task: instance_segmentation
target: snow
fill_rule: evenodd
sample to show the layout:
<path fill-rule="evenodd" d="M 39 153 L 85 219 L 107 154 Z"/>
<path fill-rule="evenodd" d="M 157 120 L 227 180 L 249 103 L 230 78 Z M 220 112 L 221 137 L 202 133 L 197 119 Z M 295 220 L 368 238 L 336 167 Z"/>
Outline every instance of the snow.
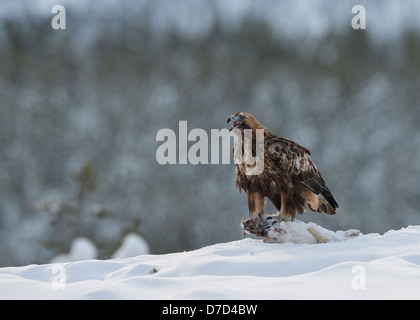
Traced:
<path fill-rule="evenodd" d="M 94 259 L 98 257 L 98 251 L 96 247 L 92 241 L 84 237 L 79 237 L 74 239 L 71 246 L 70 252 L 66 254 L 61 254 L 51 259 L 50 263 L 56 264 L 60 263 Z M 146 254 L 150 252 L 148 244 L 139 234 L 130 233 L 124 237 L 121 247 L 116 250 L 112 257 L 113 259 L 122 258 L 126 258 Z"/>
<path fill-rule="evenodd" d="M 150 250 L 148 244 L 141 236 L 137 234 L 132 233 L 127 235 L 126 235 L 120 248 L 114 253 L 112 257 L 113 259 L 120 258 L 126 258 L 140 255 L 145 254 L 149 254 Z"/>
<path fill-rule="evenodd" d="M 9 267 L 0 269 L 0 299 L 297 299 L 420 299 L 420 226 L 410 226 L 397 231 L 391 230 L 383 235 L 375 234 L 365 234 L 342 241 L 335 241 L 317 244 L 275 243 L 266 243 L 261 240 L 248 238 L 231 242 L 212 245 L 194 251 L 157 255 L 142 255 L 125 259 L 91 260 L 41 265 L 30 265 L 22 267 Z"/>
<path fill-rule="evenodd" d="M 95 259 L 97 257 L 98 253 L 96 246 L 88 239 L 83 237 L 79 237 L 74 239 L 71 246 L 70 252 L 66 254 L 61 254 L 53 258 L 50 262 L 53 263 L 59 263 L 76 261 L 81 260 Z"/>

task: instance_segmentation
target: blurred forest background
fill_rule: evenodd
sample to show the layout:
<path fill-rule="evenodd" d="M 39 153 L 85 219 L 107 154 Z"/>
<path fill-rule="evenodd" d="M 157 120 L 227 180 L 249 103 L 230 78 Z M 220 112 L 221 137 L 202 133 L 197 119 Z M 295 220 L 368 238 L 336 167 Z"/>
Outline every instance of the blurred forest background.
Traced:
<path fill-rule="evenodd" d="M 420 1 L 358 1 L 366 7 L 367 30 L 352 30 L 351 25 L 353 1 L 223 0 L 60 1 L 66 8 L 66 30 L 53 30 L 51 25 L 53 1 L 1 0 L 0 8 L 0 266 L 46 263 L 55 255 L 68 251 L 72 240 L 81 235 L 91 239 L 99 249 L 99 258 L 109 258 L 128 232 L 141 234 L 148 242 L 152 254 L 195 249 L 207 245 L 241 238 L 240 220 L 248 214 L 246 195 L 240 195 L 234 184 L 234 165 L 159 165 L 156 160 L 156 132 L 168 127 L 177 132 L 179 120 L 188 120 L 188 129 L 227 128 L 226 116 L 238 111 L 248 111 L 274 133 L 290 138 L 307 147 L 340 205 L 336 216 L 325 216 L 309 211 L 300 220 L 313 221 L 333 230 L 355 228 L 365 232 L 384 232 L 420 222 Z M 270 203 L 267 213 L 276 212 Z"/>

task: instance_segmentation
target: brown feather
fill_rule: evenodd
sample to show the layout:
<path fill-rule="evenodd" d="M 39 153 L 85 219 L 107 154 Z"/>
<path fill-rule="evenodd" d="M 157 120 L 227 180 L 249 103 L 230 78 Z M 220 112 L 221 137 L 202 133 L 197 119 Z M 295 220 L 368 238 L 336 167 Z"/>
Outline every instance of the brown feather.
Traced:
<path fill-rule="evenodd" d="M 274 205 L 282 217 L 294 219 L 297 212 L 303 214 L 309 206 L 312 211 L 323 212 L 331 215 L 336 213 L 337 203 L 326 184 L 320 172 L 310 158 L 310 151 L 292 140 L 275 135 L 263 126 L 250 114 L 243 112 L 234 115 L 245 115 L 245 119 L 241 123 L 240 128 L 243 139 L 244 129 L 253 129 L 253 155 L 255 155 L 255 129 L 264 129 L 264 171 L 259 175 L 247 175 L 245 164 L 237 164 L 235 169 L 236 177 L 236 185 L 240 192 L 248 193 L 249 215 L 263 214 L 265 201 L 260 200 L 267 197 Z"/>

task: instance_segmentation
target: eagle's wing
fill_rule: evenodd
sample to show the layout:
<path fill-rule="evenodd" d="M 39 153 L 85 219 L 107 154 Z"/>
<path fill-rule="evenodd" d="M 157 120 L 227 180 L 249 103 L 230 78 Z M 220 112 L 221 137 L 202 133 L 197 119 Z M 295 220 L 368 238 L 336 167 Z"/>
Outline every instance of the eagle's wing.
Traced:
<path fill-rule="evenodd" d="M 330 214 L 334 214 L 338 205 L 327 186 L 320 172 L 311 159 L 309 150 L 295 142 L 289 139 L 273 135 L 266 142 L 266 156 L 269 163 L 277 168 L 284 174 L 288 174 L 291 178 L 293 182 L 304 186 L 315 194 L 323 197 L 328 203 L 333 208 L 320 208 L 324 211 Z"/>
<path fill-rule="evenodd" d="M 268 159 L 280 169 L 284 173 L 288 173 L 293 175 L 297 175 L 305 173 L 313 175 L 320 174 L 315 165 L 310 158 L 310 151 L 297 143 L 289 139 L 277 136 L 273 136 L 268 139 L 266 147 Z"/>

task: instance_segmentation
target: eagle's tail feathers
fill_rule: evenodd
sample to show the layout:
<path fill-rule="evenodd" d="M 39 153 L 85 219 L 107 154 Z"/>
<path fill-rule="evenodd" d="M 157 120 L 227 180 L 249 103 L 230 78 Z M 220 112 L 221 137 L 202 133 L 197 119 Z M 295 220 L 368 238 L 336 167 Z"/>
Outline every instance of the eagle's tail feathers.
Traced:
<path fill-rule="evenodd" d="M 330 191 L 327 187 L 324 187 L 322 194 L 324 197 L 333 208 L 335 209 L 339 207 L 338 203 L 336 201 Z"/>
<path fill-rule="evenodd" d="M 308 190 L 309 191 L 305 193 L 305 200 L 307 203 L 309 208 L 313 211 L 319 212 L 320 213 L 324 212 L 330 215 L 332 215 L 336 214 L 336 210 L 335 210 L 338 206 L 338 205 L 334 199 L 330 192 L 327 192 L 323 191 L 322 193 L 316 194 Z"/>
<path fill-rule="evenodd" d="M 319 200 L 319 205 L 318 212 L 324 212 L 330 215 L 332 215 L 336 214 L 336 208 L 338 208 L 338 204 L 337 203 L 330 192 L 324 192 L 318 196 Z"/>

